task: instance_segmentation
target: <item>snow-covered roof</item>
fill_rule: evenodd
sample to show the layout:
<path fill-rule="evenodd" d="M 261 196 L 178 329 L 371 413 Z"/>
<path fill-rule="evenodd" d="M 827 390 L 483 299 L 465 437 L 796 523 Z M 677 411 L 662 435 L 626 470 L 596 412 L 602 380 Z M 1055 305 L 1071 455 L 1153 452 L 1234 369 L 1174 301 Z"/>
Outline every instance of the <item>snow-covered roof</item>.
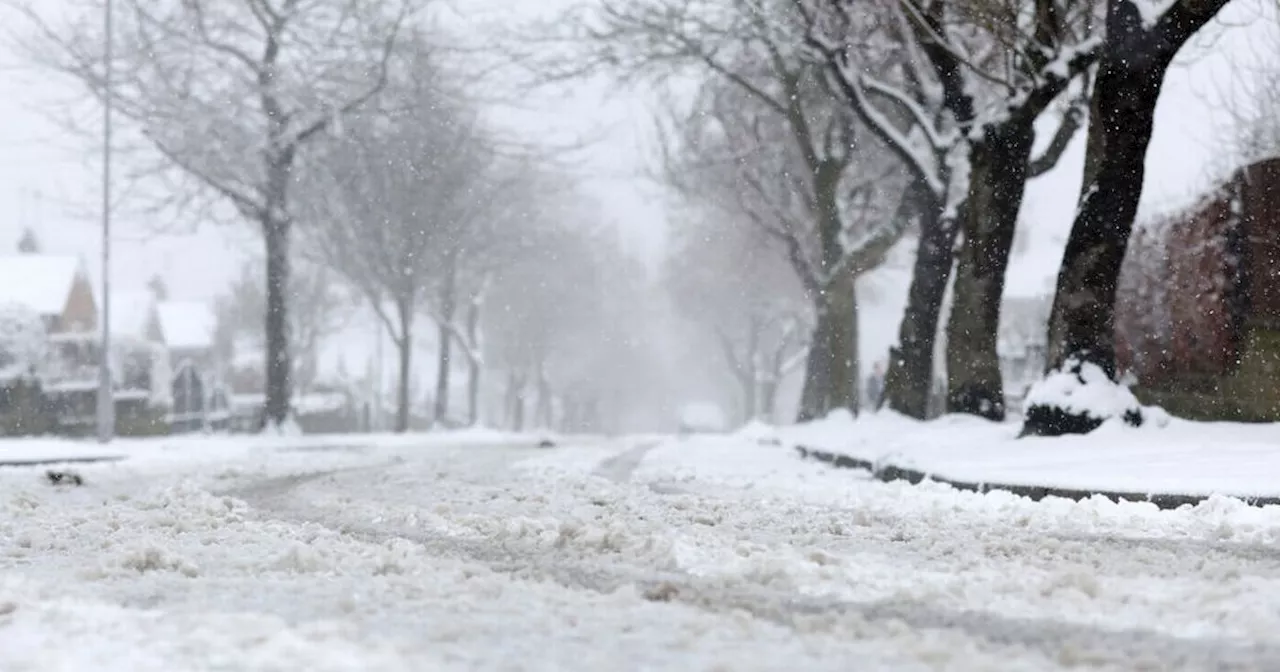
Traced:
<path fill-rule="evenodd" d="M 35 254 L 21 254 L 0 257 L 0 304 L 12 303 L 28 307 L 43 316 L 62 314 L 77 276 L 81 269 L 79 260 L 73 256 L 66 256 Z"/>
<path fill-rule="evenodd" d="M 146 340 L 147 332 L 155 303 L 152 293 L 144 291 L 122 291 L 110 293 L 109 319 L 112 335 Z"/>
<path fill-rule="evenodd" d="M 216 322 L 216 318 L 212 306 L 206 303 L 197 301 L 167 301 L 157 304 L 156 308 L 163 340 L 170 348 L 187 349 L 197 349 L 208 348 L 213 345 Z"/>

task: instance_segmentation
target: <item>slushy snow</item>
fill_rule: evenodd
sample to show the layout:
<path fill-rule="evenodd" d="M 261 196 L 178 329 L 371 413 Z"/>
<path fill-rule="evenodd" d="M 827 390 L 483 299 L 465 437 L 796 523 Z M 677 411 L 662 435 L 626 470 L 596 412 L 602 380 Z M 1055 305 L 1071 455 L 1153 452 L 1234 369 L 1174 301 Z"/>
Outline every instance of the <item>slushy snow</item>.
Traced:
<path fill-rule="evenodd" d="M 901 669 L 905 670 L 1206 669 L 1235 661 L 1242 670 L 1273 667 L 1278 663 L 1280 568 L 1265 550 L 1280 541 L 1280 508 L 1250 508 L 1224 497 L 1175 511 L 1097 500 L 1032 502 L 1007 495 L 961 493 L 942 486 L 875 482 L 860 474 L 798 459 L 790 445 L 800 440 L 856 443 L 877 435 L 901 441 L 948 436 L 962 447 L 1000 438 L 962 423 L 923 424 L 879 416 L 858 422 L 836 419 L 797 428 L 751 427 L 750 436 L 636 437 L 611 440 L 561 438 L 555 450 L 538 449 L 534 439 L 489 434 L 391 437 L 208 439 L 124 443 L 125 461 L 75 466 L 86 486 L 50 488 L 39 469 L 0 469 L 0 670 L 298 670 Z"/>

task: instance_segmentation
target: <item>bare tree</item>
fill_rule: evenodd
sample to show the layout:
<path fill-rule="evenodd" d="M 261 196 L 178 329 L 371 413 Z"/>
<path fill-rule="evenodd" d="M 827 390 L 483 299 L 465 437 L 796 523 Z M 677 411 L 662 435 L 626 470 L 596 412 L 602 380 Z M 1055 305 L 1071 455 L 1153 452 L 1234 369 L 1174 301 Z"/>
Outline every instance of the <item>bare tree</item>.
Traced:
<path fill-rule="evenodd" d="M 569 424 L 572 429 L 599 428 L 604 409 L 643 386 L 643 373 L 633 366 L 644 297 L 625 281 L 645 275 L 601 232 L 582 223 L 591 220 L 569 208 L 565 218 L 555 226 L 545 226 L 525 232 L 526 246 L 519 259 L 496 270 L 484 317 L 486 361 L 492 371 L 504 371 L 503 415 L 506 426 L 518 430 L 532 426 L 548 428 Z"/>
<path fill-rule="evenodd" d="M 1146 154 L 1154 124 L 1154 113 L 1166 73 L 1179 49 L 1226 5 L 1228 0 L 1176 0 L 1155 11 L 1141 0 L 1108 0 L 1105 19 L 1105 39 L 1091 100 L 1084 176 L 1079 204 L 1060 270 L 1048 333 L 1048 371 L 1079 375 L 1087 367 L 1097 367 L 1114 385 L 1117 376 L 1114 321 L 1117 283 L 1142 192 Z M 1092 409 L 1084 413 L 1069 413 L 1051 403 L 1031 404 L 1024 425 L 1024 433 L 1052 435 L 1089 432 L 1112 415 L 1123 415 L 1129 422 L 1140 423 L 1143 416 L 1135 404 L 1127 409 Z"/>
<path fill-rule="evenodd" d="M 337 286 L 335 275 L 320 265 L 294 260 L 287 290 L 287 296 L 291 309 L 288 313 L 291 360 L 291 378 L 298 390 L 305 390 L 315 383 L 318 375 L 318 358 L 324 340 L 342 328 L 350 315 L 352 302 Z M 249 357 L 266 357 L 263 324 L 266 300 L 261 263 L 249 261 L 242 269 L 240 275 L 215 303 L 216 318 L 215 345 L 219 362 L 233 366 Z M 163 293 L 162 286 L 153 280 L 153 291 L 158 297 Z M 264 369 L 260 362 L 247 367 L 256 374 Z M 232 370 L 233 380 L 241 375 L 242 371 Z M 259 381 L 255 380 L 251 384 L 256 388 Z"/>
<path fill-rule="evenodd" d="M 418 8 L 418 0 L 322 0 L 248 0 L 232 3 L 210 0 L 158 3 L 147 0 L 115 0 L 116 17 L 110 94 L 116 110 L 138 127 L 165 164 L 233 205 L 242 217 L 259 225 L 265 245 L 267 381 L 265 423 L 277 427 L 289 414 L 290 395 L 287 302 L 290 236 L 295 219 L 289 192 L 301 150 L 342 118 L 372 100 L 385 85 L 389 57 L 406 21 Z M 92 0 L 64 21 L 50 22 L 28 9 L 39 36 L 28 43 L 30 55 L 79 81 L 99 99 L 106 94 L 101 22 L 102 0 Z"/>
<path fill-rule="evenodd" d="M 426 314 L 436 323 L 438 336 L 437 373 L 434 402 L 437 421 L 448 421 L 450 405 L 450 377 L 454 361 L 454 345 L 458 345 L 467 361 L 468 377 L 468 422 L 473 425 L 478 419 L 483 350 L 480 340 L 481 314 L 494 274 L 529 250 L 525 234 L 545 224 L 544 217 L 558 197 L 548 166 L 541 164 L 536 156 L 506 151 L 501 142 L 492 139 L 488 148 L 487 160 L 474 166 L 470 173 L 465 198 L 457 201 L 445 236 L 440 241 L 441 262 L 435 277 L 435 296 L 423 305 Z"/>
<path fill-rule="evenodd" d="M 1224 93 L 1225 104 L 1214 110 L 1216 116 L 1222 114 L 1230 152 L 1220 155 L 1210 168 L 1219 172 L 1211 177 L 1221 179 L 1222 174 L 1230 174 L 1240 167 L 1271 159 L 1280 158 L 1280 117 L 1275 113 L 1280 107 L 1280 62 L 1274 58 L 1251 62 L 1232 63 L 1239 79 L 1228 80 L 1234 90 Z M 1261 22 L 1275 23 L 1280 6 L 1273 3 L 1261 3 Z M 1271 31 L 1264 37 L 1266 44 L 1255 53 L 1263 53 L 1268 47 L 1273 55 L 1280 52 L 1280 36 Z"/>
<path fill-rule="evenodd" d="M 801 420 L 817 418 L 835 408 L 859 409 L 858 312 L 856 279 L 880 266 L 909 225 L 898 163 L 844 110 L 830 104 L 831 94 L 820 79 L 810 79 L 807 86 L 798 87 L 789 95 L 802 96 L 804 125 L 797 134 L 798 118 L 783 115 L 740 88 L 715 80 L 707 85 L 704 98 L 684 121 L 684 164 L 668 165 L 668 181 L 695 198 L 710 196 L 774 241 L 800 282 L 816 316 L 808 357 L 799 415 Z M 798 65 L 798 72 L 819 73 L 813 66 Z"/>
<path fill-rule="evenodd" d="M 1004 277 L 1026 180 L 1053 167 L 1081 123 L 1080 111 L 1068 108 L 1054 138 L 1042 156 L 1032 157 L 1035 122 L 1096 59 L 1100 42 L 1089 33 L 1094 3 L 1090 0 L 902 0 L 879 7 L 849 2 L 827 4 L 796 0 L 811 28 L 809 39 L 854 110 L 913 169 L 914 186 L 934 207 L 925 214 L 907 311 L 886 383 L 886 397 L 895 408 L 920 417 L 925 406 L 936 326 L 951 266 L 951 254 L 958 234 L 963 233 L 948 336 L 948 410 L 997 419 L 1004 417 L 1004 396 L 996 344 Z M 895 81 L 869 72 L 867 63 L 887 48 L 895 54 Z"/>
<path fill-rule="evenodd" d="M 453 346 L 457 346 L 467 361 L 467 424 L 475 426 L 480 420 L 481 383 L 485 366 L 482 316 L 496 277 L 511 265 L 522 263 L 525 256 L 538 254 L 537 244 L 541 230 L 558 225 L 569 184 L 546 158 L 523 151 L 506 151 L 505 142 L 498 142 L 499 152 L 482 182 L 472 189 L 472 207 L 458 220 L 455 233 L 447 241 L 451 263 L 441 268 L 442 277 L 436 299 L 424 305 L 425 313 L 437 324 L 439 342 L 449 345 L 439 351 L 435 401 L 437 418 L 448 417 L 450 394 L 449 377 L 453 361 Z"/>
<path fill-rule="evenodd" d="M 444 86 L 424 51 L 407 53 L 388 96 L 395 104 L 344 123 L 341 135 L 333 134 L 320 149 L 322 159 L 307 173 L 314 210 L 306 243 L 308 250 L 340 273 L 363 294 L 390 333 L 400 357 L 396 431 L 406 431 L 409 423 L 410 387 L 415 317 L 432 301 L 443 325 L 451 323 L 456 299 L 460 257 L 467 227 L 494 197 L 490 169 L 495 157 L 475 109 Z M 440 343 L 442 368 L 448 366 L 452 332 L 444 328 Z"/>
<path fill-rule="evenodd" d="M 800 416 L 807 420 L 835 408 L 857 409 L 856 295 L 853 284 L 858 274 L 874 267 L 901 234 L 905 218 L 891 216 L 883 207 L 884 195 L 895 196 L 892 186 L 886 189 L 884 164 L 875 159 L 871 138 L 858 135 L 852 116 L 834 105 L 822 71 L 802 56 L 803 27 L 787 3 L 752 0 L 646 0 L 642 2 L 610 0 L 563 18 L 559 24 L 576 51 L 549 70 L 562 78 L 596 72 L 610 73 L 622 81 L 649 80 L 661 84 L 687 74 L 706 81 L 694 112 L 677 121 L 691 135 L 676 142 L 693 151 L 702 143 L 716 141 L 724 151 L 715 159 L 740 162 L 748 172 L 738 176 L 740 196 L 753 192 L 753 220 L 781 239 L 817 310 Z M 860 214 L 869 209 L 880 210 L 878 219 Z M 881 227 L 867 227 L 869 221 L 880 221 Z"/>
<path fill-rule="evenodd" d="M 570 316 L 578 315 L 584 288 L 591 287 L 590 277 L 584 269 L 591 258 L 564 231 L 544 231 L 520 262 L 505 267 L 496 273 L 489 303 L 491 308 L 483 318 L 490 337 L 484 341 L 489 352 L 486 361 L 496 368 L 505 372 L 503 399 L 503 422 L 508 428 L 518 431 L 525 429 L 530 420 L 529 413 L 534 412 L 534 423 L 550 412 L 548 365 L 553 349 L 563 345 L 562 331 L 570 321 Z M 540 408 L 529 409 L 530 397 Z"/>
<path fill-rule="evenodd" d="M 804 364 L 811 319 L 808 302 L 792 268 L 778 249 L 779 243 L 757 228 L 732 221 L 735 214 L 712 208 L 699 208 L 678 222 L 675 249 L 666 266 L 666 283 L 678 309 L 712 337 L 721 352 L 727 372 L 737 385 L 744 422 L 756 419 L 774 421 L 778 390 L 783 378 Z"/>

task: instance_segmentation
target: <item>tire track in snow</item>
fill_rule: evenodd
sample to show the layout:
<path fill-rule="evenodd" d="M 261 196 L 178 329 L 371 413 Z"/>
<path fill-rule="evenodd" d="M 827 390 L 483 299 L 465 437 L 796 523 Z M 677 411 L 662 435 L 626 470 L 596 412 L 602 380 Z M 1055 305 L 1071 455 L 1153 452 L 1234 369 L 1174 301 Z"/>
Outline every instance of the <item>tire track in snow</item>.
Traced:
<path fill-rule="evenodd" d="M 601 462 L 593 471 L 593 475 L 607 479 L 615 483 L 622 483 L 627 482 L 649 452 L 661 445 L 661 441 L 646 441 L 607 459 Z"/>
<path fill-rule="evenodd" d="M 235 494 L 264 516 L 276 520 L 320 524 L 361 541 L 380 545 L 399 538 L 418 544 L 430 555 L 478 564 L 516 580 L 549 581 L 568 589 L 606 593 L 631 589 L 651 600 L 677 602 L 719 615 L 742 613 L 803 632 L 830 632 L 841 637 L 900 636 L 903 629 L 955 631 L 994 647 L 1032 650 L 1068 666 L 1111 666 L 1121 669 L 1251 670 L 1280 668 L 1280 645 L 1223 638 L 1183 638 L 1147 629 L 1114 629 L 1045 619 L 1008 617 L 988 612 L 947 609 L 921 602 L 904 600 L 861 602 L 802 596 L 746 577 L 705 578 L 666 569 L 606 548 L 545 548 L 518 540 L 464 537 L 393 523 L 359 520 L 343 512 L 307 503 L 297 490 L 325 478 L 347 478 L 376 473 L 394 463 L 273 478 L 238 489 Z M 626 483 L 649 451 L 659 444 L 654 442 L 634 446 L 601 462 L 592 473 L 616 483 Z M 485 470 L 510 462 L 509 453 L 484 459 Z M 366 490 L 378 491 L 372 483 Z"/>

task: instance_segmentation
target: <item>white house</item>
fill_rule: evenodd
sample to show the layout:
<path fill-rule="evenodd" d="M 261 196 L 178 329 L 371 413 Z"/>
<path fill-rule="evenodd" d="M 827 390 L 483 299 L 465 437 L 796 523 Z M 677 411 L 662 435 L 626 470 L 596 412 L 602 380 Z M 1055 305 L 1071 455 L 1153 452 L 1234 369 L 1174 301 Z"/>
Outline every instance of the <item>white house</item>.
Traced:
<path fill-rule="evenodd" d="M 168 352 L 168 360 L 172 373 L 172 386 L 171 425 L 177 430 L 206 428 L 225 419 L 228 413 L 228 400 L 219 371 L 219 363 L 215 361 L 214 346 L 217 321 L 215 312 L 210 304 L 198 301 L 160 301 L 155 308 L 158 335 Z"/>

